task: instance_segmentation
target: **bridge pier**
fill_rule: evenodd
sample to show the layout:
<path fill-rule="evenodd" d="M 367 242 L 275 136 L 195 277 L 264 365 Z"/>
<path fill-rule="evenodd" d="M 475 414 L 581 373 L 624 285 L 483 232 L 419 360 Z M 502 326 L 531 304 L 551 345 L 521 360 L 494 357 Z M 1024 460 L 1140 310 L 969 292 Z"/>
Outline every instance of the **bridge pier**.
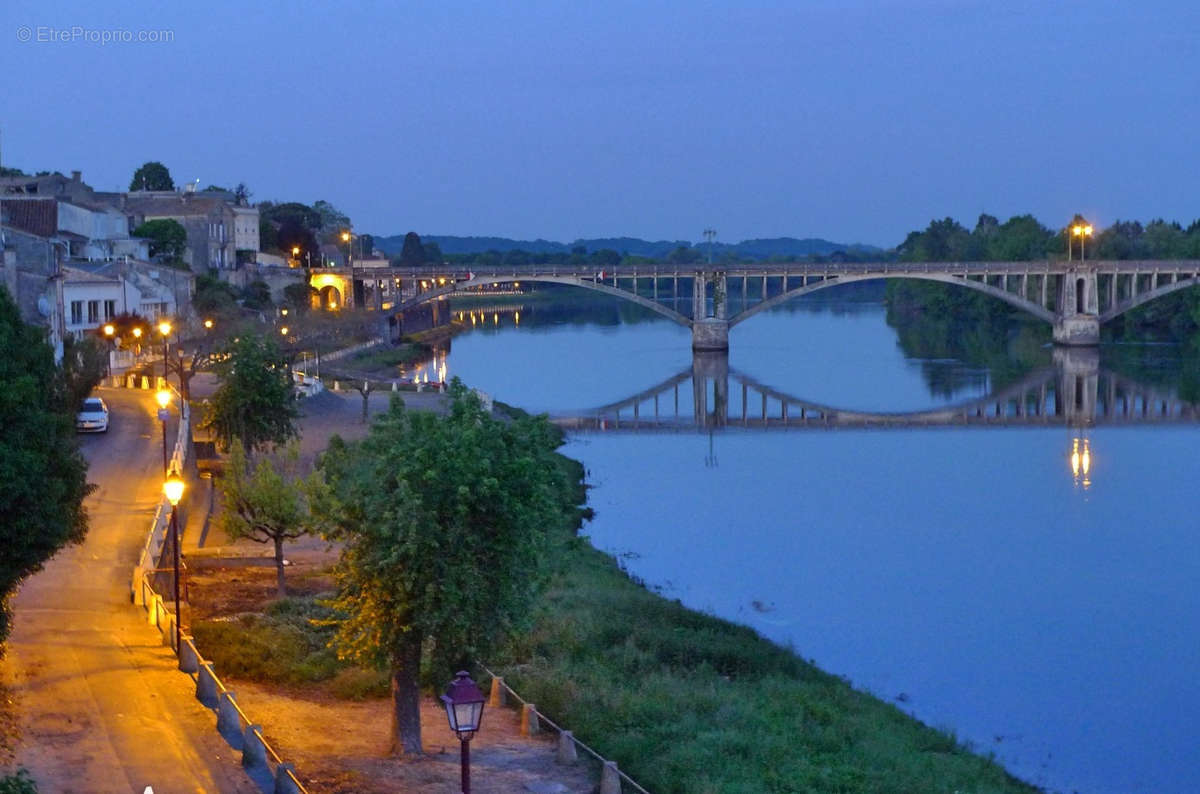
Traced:
<path fill-rule="evenodd" d="M 721 351 L 693 352 L 693 405 L 694 417 L 697 425 L 708 427 L 723 427 L 727 424 L 728 412 L 728 386 L 729 372 L 727 352 Z M 712 403 L 708 402 L 711 393 Z"/>
<path fill-rule="evenodd" d="M 728 337 L 729 331 L 729 323 L 727 319 L 711 318 L 705 318 L 693 321 L 692 328 L 692 345 L 693 351 L 728 351 L 729 347 Z"/>
<path fill-rule="evenodd" d="M 1097 346 L 1100 340 L 1099 303 L 1097 273 L 1093 270 L 1072 269 L 1062 275 L 1053 327 L 1053 337 L 1056 344 L 1071 346 Z"/>

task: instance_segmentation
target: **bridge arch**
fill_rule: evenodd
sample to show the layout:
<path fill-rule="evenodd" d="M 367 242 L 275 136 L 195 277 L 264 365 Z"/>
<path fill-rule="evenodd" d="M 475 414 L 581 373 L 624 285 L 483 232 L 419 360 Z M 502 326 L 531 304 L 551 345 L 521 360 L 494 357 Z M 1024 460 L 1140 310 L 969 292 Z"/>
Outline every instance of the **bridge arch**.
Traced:
<path fill-rule="evenodd" d="M 843 284 L 891 278 L 934 281 L 972 289 L 994 297 L 1052 324 L 1056 319 L 1054 313 L 1034 302 L 986 283 L 948 274 L 904 272 L 898 273 L 859 275 L 843 274 L 787 291 L 763 301 L 730 318 L 729 323 L 731 327 L 748 319 L 758 313 L 769 309 L 801 296 Z"/>
<path fill-rule="evenodd" d="M 1113 319 L 1143 304 L 1172 293 L 1191 288 L 1200 284 L 1200 276 L 1196 276 L 1161 285 L 1153 289 L 1140 293 L 1113 306 L 1101 314 L 1099 320 L 1101 324 Z"/>
<path fill-rule="evenodd" d="M 481 276 L 423 292 L 396 305 L 392 311 L 399 312 L 445 296 L 454 295 L 472 287 L 479 287 L 502 283 L 536 282 L 566 285 L 595 291 L 638 304 L 659 314 L 687 328 L 692 328 L 692 319 L 678 312 L 652 300 L 628 291 L 586 279 L 567 276 L 539 275 L 491 275 L 486 277 Z"/>

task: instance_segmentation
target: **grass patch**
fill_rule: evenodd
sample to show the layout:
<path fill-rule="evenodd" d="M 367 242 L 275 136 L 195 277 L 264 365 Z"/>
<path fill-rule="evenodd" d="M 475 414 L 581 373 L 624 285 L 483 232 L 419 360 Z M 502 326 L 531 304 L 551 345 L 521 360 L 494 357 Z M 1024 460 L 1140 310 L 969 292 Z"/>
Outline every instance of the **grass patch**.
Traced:
<path fill-rule="evenodd" d="M 664 794 L 690 792 L 970 792 L 980 794 L 1037 791 L 987 759 L 972 753 L 952 735 L 930 728 L 887 703 L 859 691 L 745 627 L 685 608 L 634 583 L 612 558 L 566 528 L 558 535 L 552 556 L 557 571 L 536 616 L 533 629 L 515 639 L 496 669 L 514 688 L 649 789 Z"/>
<path fill-rule="evenodd" d="M 356 699 L 387 693 L 387 678 L 381 674 L 362 669 L 338 659 L 329 645 L 335 628 L 321 623 L 335 616 L 334 612 L 321 603 L 332 594 L 289 597 L 270 603 L 262 613 L 244 613 L 231 618 L 199 620 L 192 628 L 196 643 L 205 659 L 212 662 L 220 675 L 257 682 L 295 684 L 331 682 L 330 690 L 335 696 Z"/>
<path fill-rule="evenodd" d="M 394 347 L 380 346 L 362 351 L 348 358 L 346 363 L 349 368 L 365 371 L 393 370 L 399 367 L 407 367 L 424 360 L 433 355 L 430 346 L 417 343 L 402 343 Z"/>

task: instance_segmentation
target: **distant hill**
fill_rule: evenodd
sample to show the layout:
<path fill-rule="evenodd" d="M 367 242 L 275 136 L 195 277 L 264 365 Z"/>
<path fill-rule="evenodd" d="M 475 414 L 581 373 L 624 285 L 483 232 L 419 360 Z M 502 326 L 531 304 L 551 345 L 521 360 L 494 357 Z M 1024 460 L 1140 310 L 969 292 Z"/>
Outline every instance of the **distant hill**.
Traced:
<path fill-rule="evenodd" d="M 470 237 L 439 235 L 421 235 L 422 242 L 437 242 L 444 254 L 459 254 L 480 253 L 491 250 L 499 251 L 522 250 L 532 253 L 571 254 L 573 249 L 582 246 L 589 253 L 602 249 L 612 249 L 622 254 L 650 257 L 664 257 L 678 246 L 695 247 L 707 252 L 707 243 L 695 243 L 685 240 L 668 240 L 651 241 L 629 237 L 580 239 L 567 243 L 545 240 L 519 240 L 497 237 Z M 802 239 L 783 237 L 745 240 L 735 244 L 713 242 L 713 252 L 716 257 L 729 250 L 740 257 L 763 259 L 772 256 L 785 256 L 806 257 L 812 255 L 828 255 L 837 251 L 850 252 L 883 252 L 878 247 L 860 244 L 843 244 L 817 238 Z M 403 235 L 374 236 L 375 247 L 391 256 L 398 255 L 402 249 Z"/>

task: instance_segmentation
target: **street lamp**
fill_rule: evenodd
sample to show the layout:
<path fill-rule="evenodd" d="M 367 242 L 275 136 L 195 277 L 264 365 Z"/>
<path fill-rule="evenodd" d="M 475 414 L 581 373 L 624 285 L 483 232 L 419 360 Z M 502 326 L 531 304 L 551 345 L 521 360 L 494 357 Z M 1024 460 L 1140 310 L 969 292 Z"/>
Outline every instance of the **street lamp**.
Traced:
<path fill-rule="evenodd" d="M 466 671 L 458 671 L 455 680 L 448 685 L 446 693 L 440 697 L 447 714 L 450 729 L 457 735 L 461 742 L 461 787 L 463 794 L 470 794 L 469 761 L 469 741 L 479 729 L 485 701 L 484 696 Z"/>
<path fill-rule="evenodd" d="M 291 250 L 292 258 L 297 264 L 291 266 L 295 267 L 298 266 L 299 262 L 300 246 L 293 246 Z"/>
<path fill-rule="evenodd" d="M 168 353 L 169 335 L 172 329 L 170 322 L 164 320 L 159 322 L 157 327 L 163 338 L 163 353 L 164 383 L 166 383 L 168 376 Z"/>
<path fill-rule="evenodd" d="M 171 505 L 170 524 L 174 558 L 174 588 L 175 610 L 175 647 L 177 653 L 181 652 L 180 562 L 179 530 L 178 526 L 177 507 L 182 497 L 184 489 L 184 482 L 177 470 L 173 468 L 164 482 L 163 491 Z"/>
<path fill-rule="evenodd" d="M 1080 238 L 1080 247 L 1081 261 L 1085 261 L 1086 257 L 1085 252 L 1085 239 L 1093 235 L 1093 227 L 1088 224 L 1075 224 L 1071 230 L 1071 234 L 1075 237 Z M 1069 240 L 1068 259 L 1070 262 L 1071 252 L 1070 241 Z"/>
<path fill-rule="evenodd" d="M 164 388 L 156 391 L 156 399 L 159 405 L 159 409 L 157 415 L 162 425 L 163 468 L 164 478 L 167 474 L 168 459 L 167 444 L 167 422 L 169 415 L 168 408 L 172 400 L 172 396 L 169 390 Z"/>
<path fill-rule="evenodd" d="M 212 330 L 214 323 L 212 319 L 205 319 L 203 323 L 206 330 Z"/>

